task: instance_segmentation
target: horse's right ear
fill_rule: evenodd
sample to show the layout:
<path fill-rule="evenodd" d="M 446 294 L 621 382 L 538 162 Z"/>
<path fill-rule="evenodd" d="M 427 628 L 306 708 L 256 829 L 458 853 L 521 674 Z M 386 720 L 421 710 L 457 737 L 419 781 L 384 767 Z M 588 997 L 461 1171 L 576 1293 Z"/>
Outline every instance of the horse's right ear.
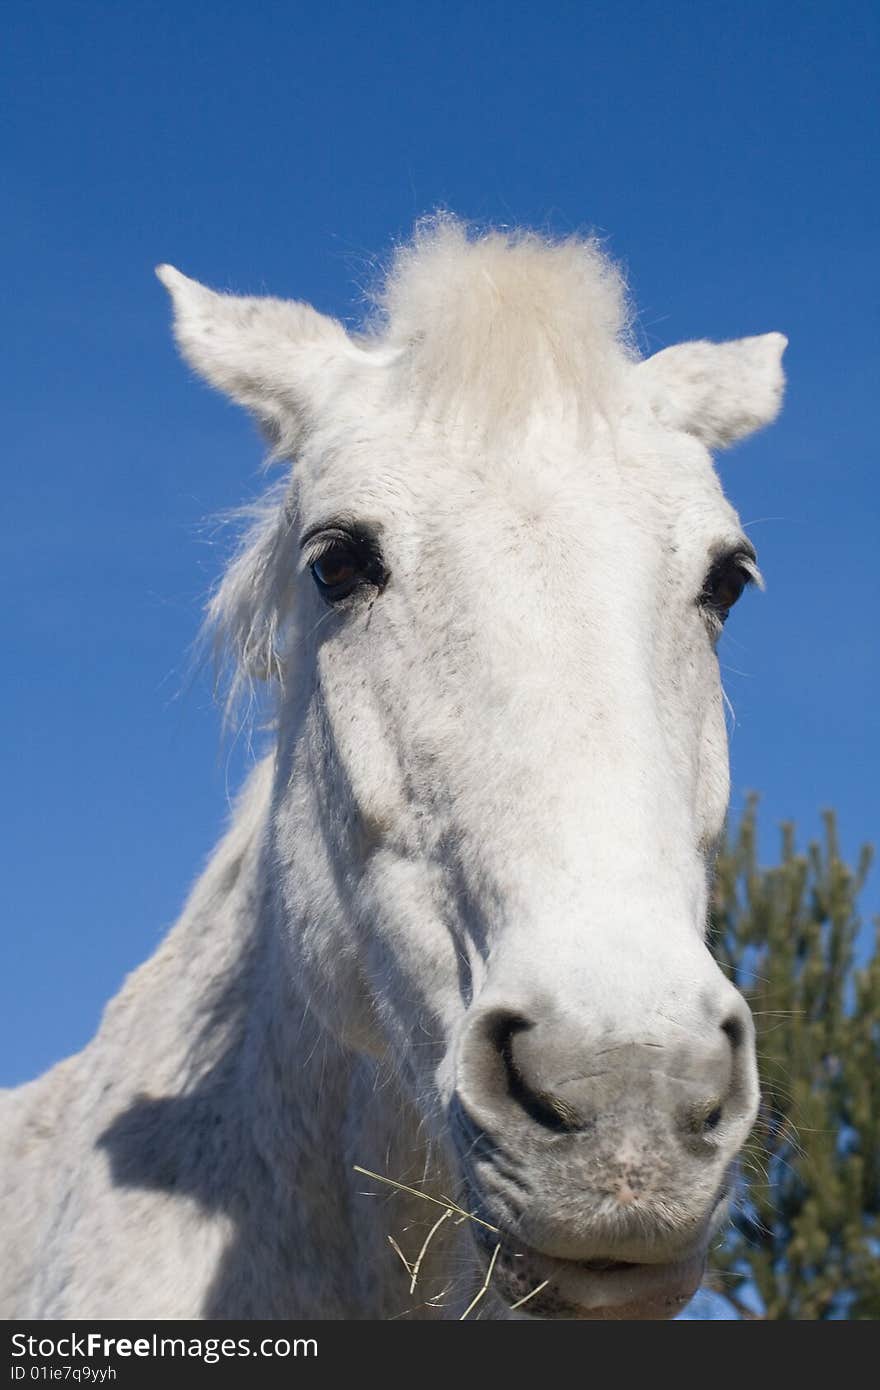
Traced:
<path fill-rule="evenodd" d="M 203 379 L 252 412 L 273 443 L 293 438 L 308 426 L 310 414 L 327 390 L 329 369 L 357 351 L 340 323 L 302 303 L 266 297 L 244 297 L 214 292 L 169 265 L 159 265 L 155 273 L 168 290 L 173 301 L 175 337 L 183 357 Z"/>

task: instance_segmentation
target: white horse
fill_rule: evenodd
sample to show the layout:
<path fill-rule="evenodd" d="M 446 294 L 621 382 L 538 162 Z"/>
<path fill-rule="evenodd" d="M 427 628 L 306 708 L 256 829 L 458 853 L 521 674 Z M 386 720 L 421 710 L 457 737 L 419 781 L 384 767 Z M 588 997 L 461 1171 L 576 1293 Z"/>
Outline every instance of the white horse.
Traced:
<path fill-rule="evenodd" d="M 212 602 L 210 618 L 236 663 L 236 683 L 268 681 L 276 708 L 272 752 L 253 772 L 228 832 L 166 941 L 112 1001 L 90 1046 L 2 1100 L 2 1314 L 38 1318 L 348 1318 L 520 1316 L 602 1318 L 668 1318 L 692 1296 L 723 1217 L 732 1164 L 755 1118 L 758 1094 L 751 1017 L 705 947 L 708 876 L 728 797 L 727 744 L 715 644 L 732 604 L 757 574 L 755 553 L 718 483 L 709 454 L 773 420 L 782 395 L 782 335 L 676 345 L 640 362 L 628 342 L 620 277 L 592 241 L 495 232 L 476 235 L 446 216 L 424 225 L 394 259 L 373 325 L 358 337 L 303 303 L 215 294 L 168 266 L 157 272 L 173 297 L 179 346 L 196 372 L 254 413 L 291 473 L 266 503 Z M 441 1208 L 354 1171 L 356 1164 L 441 1200 Z"/>

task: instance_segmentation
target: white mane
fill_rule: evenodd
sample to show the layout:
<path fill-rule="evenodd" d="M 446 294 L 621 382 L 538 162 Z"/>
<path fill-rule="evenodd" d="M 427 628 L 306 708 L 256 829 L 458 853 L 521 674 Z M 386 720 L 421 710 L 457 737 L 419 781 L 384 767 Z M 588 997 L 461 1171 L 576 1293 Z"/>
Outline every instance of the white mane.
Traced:
<path fill-rule="evenodd" d="M 208 602 L 197 650 L 212 655 L 217 683 L 226 687 L 225 709 L 227 718 L 233 716 L 242 698 L 252 697 L 255 682 L 264 682 L 276 694 L 283 684 L 282 632 L 291 608 L 295 564 L 293 550 L 293 514 L 287 500 L 289 484 L 286 479 L 270 488 L 262 499 L 232 514 L 229 521 L 245 526 L 235 552 Z"/>
<path fill-rule="evenodd" d="M 455 217 L 440 215 L 418 224 L 412 241 L 398 249 L 377 300 L 384 316 L 381 344 L 401 349 L 399 362 L 404 390 L 414 390 L 442 416 L 462 416 L 487 430 L 520 428 L 536 401 L 544 401 L 553 389 L 588 415 L 592 408 L 605 412 L 627 350 L 625 335 L 630 320 L 622 275 L 595 240 L 573 236 L 557 241 L 530 231 L 488 231 L 476 234 Z"/>

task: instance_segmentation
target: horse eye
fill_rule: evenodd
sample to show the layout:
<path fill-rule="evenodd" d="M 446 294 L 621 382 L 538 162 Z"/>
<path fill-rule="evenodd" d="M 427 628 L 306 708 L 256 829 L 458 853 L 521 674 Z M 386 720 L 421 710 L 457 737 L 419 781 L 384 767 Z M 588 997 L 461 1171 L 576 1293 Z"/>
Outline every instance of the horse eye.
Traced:
<path fill-rule="evenodd" d="M 356 581 L 359 573 L 357 559 L 347 545 L 337 543 L 311 564 L 311 571 L 321 591 L 337 590 L 341 588 L 346 588 Z"/>
<path fill-rule="evenodd" d="M 733 605 L 738 601 L 747 585 L 753 581 L 752 562 L 748 556 L 736 554 L 723 557 L 712 566 L 705 580 L 698 602 L 706 610 L 721 624 L 725 622 Z"/>
<path fill-rule="evenodd" d="M 311 563 L 309 567 L 318 589 L 324 598 L 331 602 L 336 602 L 350 595 L 362 584 L 370 584 L 381 590 L 387 579 L 378 550 L 367 538 L 352 535 L 328 538 L 322 550 Z"/>

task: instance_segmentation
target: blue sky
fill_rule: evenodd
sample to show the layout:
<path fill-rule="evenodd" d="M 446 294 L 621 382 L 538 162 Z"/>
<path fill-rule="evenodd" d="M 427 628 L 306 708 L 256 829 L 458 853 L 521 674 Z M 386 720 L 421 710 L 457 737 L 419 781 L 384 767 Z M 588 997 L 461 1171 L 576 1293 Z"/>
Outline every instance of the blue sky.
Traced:
<path fill-rule="evenodd" d="M 223 549 L 207 519 L 255 494 L 262 449 L 248 421 L 189 378 L 170 346 L 167 304 L 151 268 L 164 259 L 215 286 L 308 298 L 324 311 L 355 316 L 375 259 L 424 212 L 442 204 L 475 219 L 600 230 L 629 271 L 646 351 L 692 336 L 730 337 L 780 328 L 789 335 L 790 396 L 779 426 L 721 459 L 723 480 L 759 548 L 768 593 L 745 599 L 722 642 L 725 681 L 739 719 L 732 743 L 735 810 L 749 787 L 762 791 L 766 857 L 775 852 L 775 823 L 789 816 L 813 834 L 822 805 L 838 808 L 846 850 L 878 834 L 877 138 L 878 9 L 871 3 L 527 3 L 223 3 L 49 3 L 7 6 L 3 52 L 5 213 L 1 228 L 5 328 L 3 565 L 4 915 L 0 969 L 0 1083 L 20 1082 L 86 1042 L 122 977 L 160 941 L 220 829 L 247 756 L 241 742 L 223 745 L 207 682 L 188 678 L 188 652 Z M 880 905 L 876 875 L 865 906 Z"/>

